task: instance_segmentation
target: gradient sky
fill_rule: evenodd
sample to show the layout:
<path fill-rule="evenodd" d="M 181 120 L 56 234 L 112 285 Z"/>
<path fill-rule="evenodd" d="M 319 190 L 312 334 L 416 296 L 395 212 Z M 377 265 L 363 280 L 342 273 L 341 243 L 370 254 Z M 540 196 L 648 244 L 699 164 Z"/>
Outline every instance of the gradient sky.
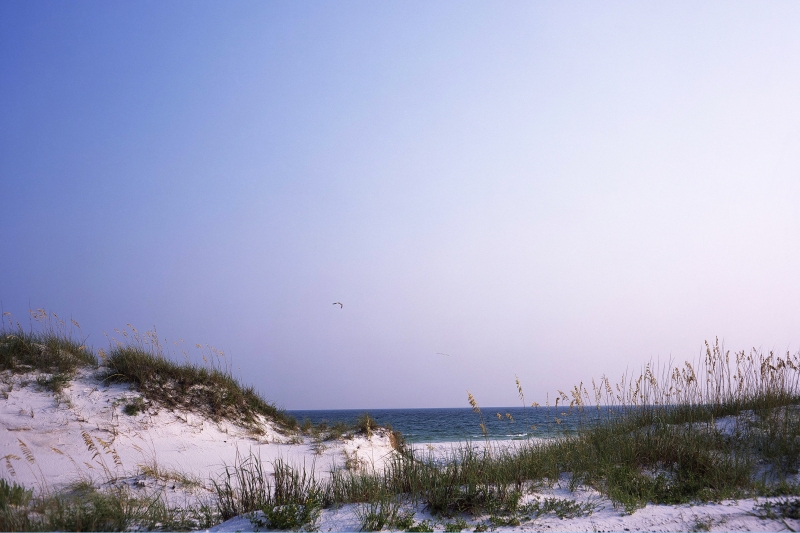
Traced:
<path fill-rule="evenodd" d="M 530 402 L 605 373 L 614 378 L 655 358 L 684 360 L 698 357 L 704 340 L 719 336 L 730 349 L 798 350 L 800 334 L 800 2 L 49 2 L 0 2 L 0 302 L 27 326 L 27 309 L 41 307 L 78 320 L 95 349 L 108 345 L 103 334 L 130 323 L 142 330 L 156 325 L 161 338 L 214 345 L 232 357 L 234 373 L 280 406 L 290 409 L 466 406 L 466 388 L 484 405 L 517 405 L 516 373 Z"/>

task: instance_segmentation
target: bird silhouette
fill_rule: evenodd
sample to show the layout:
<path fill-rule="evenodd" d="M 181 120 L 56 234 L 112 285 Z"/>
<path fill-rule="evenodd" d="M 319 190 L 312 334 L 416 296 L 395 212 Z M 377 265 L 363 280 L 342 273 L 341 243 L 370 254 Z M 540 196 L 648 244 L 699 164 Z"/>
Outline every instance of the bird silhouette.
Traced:
<path fill-rule="evenodd" d="M 437 355 L 440 355 L 449 356 L 449 354 L 438 352 Z"/>
<path fill-rule="evenodd" d="M 338 305 L 336 304 L 340 305 L 340 308 L 343 308 L 343 304 L 340 302 L 334 302 L 333 305 Z"/>

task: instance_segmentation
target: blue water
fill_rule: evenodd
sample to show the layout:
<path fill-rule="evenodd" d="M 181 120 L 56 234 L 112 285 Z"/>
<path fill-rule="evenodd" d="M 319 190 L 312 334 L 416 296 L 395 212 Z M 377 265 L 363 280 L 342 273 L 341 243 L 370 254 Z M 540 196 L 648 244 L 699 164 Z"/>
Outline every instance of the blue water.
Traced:
<path fill-rule="evenodd" d="M 482 418 L 470 408 L 427 408 L 423 409 L 299 410 L 286 411 L 302 423 L 307 417 L 313 424 L 343 422 L 353 425 L 359 416 L 367 411 L 381 425 L 391 425 L 394 430 L 400 431 L 409 443 L 478 440 L 484 438 L 480 425 Z M 575 431 L 580 423 L 587 424 L 595 423 L 601 415 L 604 420 L 607 413 L 602 414 L 587 408 L 582 417 L 574 410 L 551 407 L 524 408 L 520 407 L 504 407 L 500 408 L 482 408 L 482 414 L 489 440 L 524 439 L 531 437 L 551 438 Z"/>

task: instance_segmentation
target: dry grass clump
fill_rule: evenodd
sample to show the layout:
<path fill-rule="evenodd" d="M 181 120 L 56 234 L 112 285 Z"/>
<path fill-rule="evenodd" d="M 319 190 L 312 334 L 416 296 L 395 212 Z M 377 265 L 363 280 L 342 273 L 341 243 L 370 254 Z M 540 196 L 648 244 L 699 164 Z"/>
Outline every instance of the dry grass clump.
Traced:
<path fill-rule="evenodd" d="M 80 367 L 97 367 L 97 358 L 78 336 L 80 326 L 75 320 L 71 320 L 69 325 L 54 313 L 48 314 L 43 308 L 31 312 L 31 328 L 26 332 L 19 322 L 13 323 L 10 313 L 5 312 L 0 323 L 0 371 L 6 371 L 16 374 L 39 372 L 37 382 L 41 387 L 59 393 L 72 379 Z"/>
<path fill-rule="evenodd" d="M 33 320 L 29 331 L 25 331 L 19 322 L 13 323 L 9 312 L 5 312 L 0 325 L 0 370 L 9 370 L 15 373 L 37 371 L 55 374 L 72 374 L 80 367 L 92 367 L 97 365 L 97 358 L 76 335 L 79 325 L 75 320 L 71 320 L 71 327 L 54 313 L 49 314 L 41 308 L 30 312 Z"/>
<path fill-rule="evenodd" d="M 109 351 L 101 354 L 108 369 L 106 379 L 110 381 L 131 383 L 149 400 L 171 409 L 180 408 L 199 412 L 215 420 L 225 418 L 256 427 L 257 415 L 261 415 L 276 422 L 281 427 L 292 430 L 297 424 L 296 420 L 260 397 L 252 387 L 244 387 L 234 378 L 229 370 L 212 363 L 211 368 L 188 363 L 178 364 L 167 358 L 164 354 L 155 332 L 140 333 L 131 327 L 132 335 L 126 335 L 127 343 L 115 341 Z"/>
<path fill-rule="evenodd" d="M 305 418 L 298 428 L 300 432 L 311 437 L 315 449 L 320 453 L 326 448 L 325 443 L 333 440 L 350 439 L 357 435 L 362 435 L 370 438 L 376 434 L 387 437 L 392 448 L 398 451 L 402 451 L 406 445 L 405 440 L 401 432 L 393 430 L 392 426 L 388 424 L 381 426 L 367 411 L 358 416 L 354 423 L 340 421 L 330 424 L 324 420 L 316 424 L 312 423 L 309 418 Z"/>
<path fill-rule="evenodd" d="M 386 427 L 389 432 L 389 442 L 391 447 L 396 451 L 400 452 L 404 452 L 406 447 L 405 439 L 401 432 L 393 430 L 390 425 Z"/>
<path fill-rule="evenodd" d="M 605 375 L 598 384 L 592 383 L 595 407 L 617 407 L 630 416 L 635 412 L 639 420 L 651 419 L 672 423 L 691 422 L 734 414 L 749 409 L 768 409 L 800 402 L 800 353 L 779 355 L 772 351 L 765 353 L 753 348 L 748 355 L 744 350 L 733 354 L 721 347 L 718 338 L 713 346 L 706 342 L 706 353 L 702 360 L 695 364 L 687 362 L 680 366 L 667 365 L 660 369 L 655 369 L 648 363 L 638 377 L 623 375 L 620 382 L 613 387 Z M 559 390 L 560 398 L 571 407 L 582 409 L 591 404 L 589 391 L 580 383 L 568 395 Z"/>
<path fill-rule="evenodd" d="M 300 431 L 310 436 L 316 444 L 320 445 L 329 441 L 342 439 L 351 435 L 353 429 L 352 426 L 342 421 L 338 421 L 330 425 L 324 420 L 314 425 L 307 417 L 299 427 Z"/>
<path fill-rule="evenodd" d="M 359 434 L 364 435 L 368 438 L 370 438 L 375 430 L 379 428 L 379 426 L 375 419 L 367 412 L 366 412 L 358 416 L 355 426 L 356 432 Z"/>

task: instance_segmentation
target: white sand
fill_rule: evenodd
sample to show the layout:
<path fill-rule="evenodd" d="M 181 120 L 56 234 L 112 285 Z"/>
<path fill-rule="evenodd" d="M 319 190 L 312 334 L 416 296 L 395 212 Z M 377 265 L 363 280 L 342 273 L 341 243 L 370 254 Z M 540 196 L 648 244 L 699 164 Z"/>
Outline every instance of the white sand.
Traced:
<path fill-rule="evenodd" d="M 39 390 L 33 375 L 13 376 L 3 372 L 1 382 L 13 384 L 7 398 L 0 397 L 0 477 L 39 489 L 59 489 L 83 478 L 101 484 L 112 478 L 140 490 L 164 490 L 170 504 L 191 505 L 212 500 L 210 479 L 220 477 L 226 465 L 233 465 L 238 455 L 257 454 L 269 469 L 271 462 L 281 458 L 294 465 L 313 466 L 321 476 L 345 463 L 345 453 L 371 468 L 382 469 L 383 462 L 394 453 L 385 433 L 325 443 L 325 449 L 316 449 L 310 440 L 292 440 L 278 431 L 270 422 L 262 421 L 263 434 L 258 435 L 230 422 L 214 422 L 194 414 L 150 407 L 136 416 L 124 415 L 122 408 L 138 395 L 125 385 L 105 385 L 88 372 L 82 372 L 62 394 L 62 401 L 56 401 L 52 392 Z M 549 514 L 515 527 L 502 527 L 503 530 L 532 531 L 684 531 L 707 527 L 715 531 L 774 531 L 800 528 L 800 521 L 762 520 L 752 514 L 756 503 L 777 499 L 726 501 L 714 504 L 669 506 L 652 504 L 627 516 L 594 490 L 569 491 L 564 482 L 525 497 L 527 502 L 533 498 L 554 497 L 593 502 L 596 508 L 590 516 L 562 520 Z M 357 531 L 360 527 L 353 504 L 336 509 L 324 509 L 317 526 L 323 531 Z M 255 529 L 247 517 L 237 517 L 216 527 L 212 531 L 245 531 Z M 415 445 L 416 449 L 438 455 L 447 453 L 457 443 L 439 443 L 430 445 Z M 405 506 L 415 513 L 416 521 L 429 520 L 441 531 L 445 520 L 434 518 L 421 507 Z M 719 420 L 718 425 L 732 428 L 732 420 Z M 465 517 L 471 525 L 487 517 Z M 86 436 L 100 453 L 87 449 Z M 6 392 L 9 386 L 0 384 Z"/>
<path fill-rule="evenodd" d="M 124 384 L 105 385 L 88 372 L 82 372 L 61 394 L 69 403 L 56 401 L 52 392 L 40 390 L 32 375 L 12 376 L 4 373 L 2 381 L 15 383 L 6 400 L 0 397 L 0 456 L 3 460 L 0 476 L 31 487 L 63 488 L 73 482 L 89 478 L 100 484 L 110 477 L 126 479 L 139 486 L 144 482 L 158 481 L 142 475 L 142 471 L 156 470 L 198 480 L 200 487 L 182 487 L 187 496 L 211 496 L 209 478 L 218 476 L 240 456 L 256 455 L 269 467 L 278 457 L 293 465 L 304 465 L 323 475 L 336 466 L 345 464 L 346 454 L 360 462 L 381 468 L 384 460 L 393 453 L 387 434 L 329 442 L 322 451 L 307 439 L 299 439 L 293 444 L 290 436 L 282 435 L 271 422 L 261 420 L 262 435 L 227 421 L 215 422 L 193 413 L 149 407 L 134 417 L 123 413 L 124 406 L 139 395 Z M 169 489 L 181 492 L 181 483 L 163 482 Z M 84 433 L 90 437 L 99 455 L 88 449 Z M 34 462 L 25 460 L 25 447 L 31 451 Z"/>
<path fill-rule="evenodd" d="M 625 515 L 595 493 L 587 492 L 572 493 L 565 489 L 555 489 L 550 496 L 573 499 L 588 499 L 600 505 L 590 516 L 563 520 L 553 515 L 543 516 L 515 527 L 503 526 L 497 529 L 504 531 L 593 531 L 601 532 L 616 531 L 690 531 L 704 530 L 707 526 L 709 531 L 789 531 L 788 527 L 795 531 L 800 527 L 800 520 L 762 520 L 752 515 L 754 500 L 724 501 L 716 504 L 668 506 L 650 505 L 630 515 Z M 355 512 L 355 505 L 346 505 L 337 510 L 324 510 L 317 524 L 321 531 L 360 531 L 360 524 Z M 257 531 L 248 517 L 237 517 L 208 530 L 214 532 Z M 446 520 L 437 520 L 420 508 L 416 508 L 415 521 L 429 520 L 436 531 L 443 531 Z M 475 519 L 467 516 L 469 530 L 474 529 Z M 488 517 L 477 517 L 484 520 Z"/>

